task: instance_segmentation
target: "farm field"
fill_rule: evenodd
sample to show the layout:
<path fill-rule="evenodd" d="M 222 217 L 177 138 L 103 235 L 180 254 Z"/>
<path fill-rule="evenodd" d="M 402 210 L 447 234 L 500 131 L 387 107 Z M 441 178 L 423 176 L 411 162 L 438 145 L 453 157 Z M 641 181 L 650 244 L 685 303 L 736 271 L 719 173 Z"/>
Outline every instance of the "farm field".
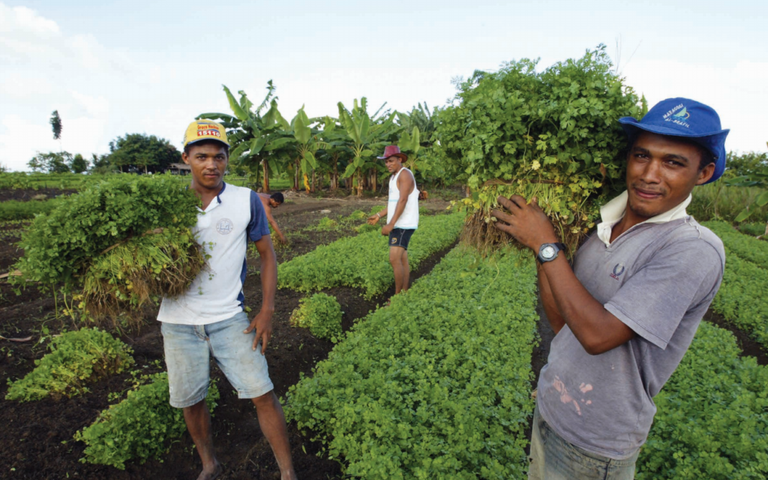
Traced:
<path fill-rule="evenodd" d="M 364 267 L 374 281 L 349 281 L 348 286 L 296 285 L 278 290 L 272 342 L 267 354 L 276 393 L 286 400 L 293 460 L 303 479 L 346 479 L 338 459 L 342 458 L 348 474 L 366 478 L 509 478 L 523 478 L 533 387 L 546 358 L 552 333 L 537 314 L 535 284 L 531 258 L 512 253 L 484 260 L 450 240 L 451 233 L 419 255 L 420 264 L 411 274 L 416 281 L 409 294 L 394 298 L 391 307 L 376 310 L 392 294 L 375 266 Z M 682 366 L 659 396 L 658 427 L 652 429 L 647 448 L 638 465 L 638 478 L 731 478 L 749 466 L 758 476 L 768 468 L 760 458 L 767 453 L 765 404 L 766 355 L 758 334 L 747 326 L 764 324 L 750 316 L 718 309 L 716 301 Z M 88 385 L 89 391 L 78 396 L 21 403 L 5 399 L 8 379 L 17 380 L 32 370 L 55 334 L 81 327 L 55 315 L 55 298 L 31 286 L 18 297 L 7 283 L 0 281 L 0 336 L 34 338 L 30 343 L 0 342 L 0 420 L 6 428 L 0 447 L 9 470 L 2 473 L 10 478 L 194 478 L 200 465 L 188 434 L 173 442 L 161 461 L 126 462 L 124 470 L 80 462 L 86 445 L 73 439 L 75 433 L 93 422 L 102 410 L 124 398 L 135 378 L 127 371 Z M 277 249 L 279 264 L 314 268 L 317 252 L 347 246 L 335 255 L 351 252 L 356 242 L 374 248 L 376 235 L 345 220 L 384 204 L 382 199 L 314 199 L 298 194 L 274 212 L 292 246 Z M 226 470 L 221 479 L 280 478 L 270 449 L 260 433 L 253 407 L 238 399 L 216 367 L 212 368 L 221 395 L 213 419 L 215 445 Z M 341 305 L 343 331 L 352 333 L 336 346 L 289 324 L 290 314 L 307 294 L 296 290 L 319 290 L 336 297 Z M 131 348 L 140 375 L 164 372 L 162 340 L 152 307 L 141 313 L 150 322 L 138 332 L 112 331 Z M 758 253 L 764 244 L 723 225 L 711 224 L 724 239 L 732 269 L 743 264 L 764 273 L 759 252 L 753 259 L 742 244 L 754 241 Z M 8 271 L 21 253 L 13 246 L 27 222 L 15 220 L 0 225 L 0 273 Z M 249 274 L 245 285 L 246 305 L 257 309 L 261 298 L 257 259 L 249 258 Z M 741 298 L 740 285 L 727 274 L 718 301 L 722 304 Z M 423 217 L 433 230 L 454 228 L 453 214 Z M 443 213 L 448 203 L 435 199 L 422 203 L 427 213 Z M 473 317 L 466 342 L 455 323 Z M 386 398 L 395 395 L 407 406 L 405 418 Z M 701 440 L 710 434 L 728 438 L 728 444 Z M 471 374 L 458 363 L 469 358 L 477 368 Z M 736 384 L 727 398 L 716 392 Z M 739 413 L 720 418 L 722 407 Z M 508 381 L 491 383 L 500 371 Z M 749 424 L 748 439 L 738 435 Z M 764 284 L 752 282 L 752 288 L 765 289 Z M 719 349 L 717 365 L 711 351 Z M 291 277 L 283 270 L 280 281 Z M 367 408 L 379 415 L 364 415 Z"/>
<path fill-rule="evenodd" d="M 123 398 L 131 383 L 131 376 L 125 372 L 90 385 L 87 394 L 57 401 L 50 398 L 26 403 L 4 400 L 8 390 L 7 379 L 18 380 L 34 368 L 34 361 L 46 354 L 46 345 L 54 334 L 80 327 L 62 318 L 54 318 L 55 302 L 53 296 L 30 287 L 17 296 L 9 284 L 0 280 L 0 313 L 4 319 L 0 327 L 0 335 L 7 337 L 33 337 L 33 342 L 21 343 L 2 341 L 0 361 L 0 421 L 5 427 L 0 446 L 9 477 L 34 479 L 57 478 L 190 478 L 198 473 L 199 461 L 187 434 L 174 443 L 163 461 L 151 460 L 142 465 L 128 462 L 125 470 L 79 462 L 86 445 L 72 439 L 75 432 L 90 424 L 103 409 Z M 219 379 L 221 395 L 213 422 L 215 441 L 220 458 L 227 467 L 225 478 L 279 478 L 271 450 L 259 432 L 255 411 L 249 403 L 240 401 L 215 366 L 212 376 Z M 288 318 L 305 294 L 289 290 L 278 290 L 273 335 L 267 355 L 276 392 L 280 397 L 320 360 L 326 357 L 333 343 L 315 339 L 307 330 L 290 327 Z M 299 195 L 275 210 L 275 218 L 288 236 L 291 248 L 277 248 L 278 262 L 282 263 L 342 237 L 357 234 L 352 228 L 334 231 L 316 231 L 305 227 L 316 225 L 321 218 L 347 216 L 357 210 L 383 205 L 386 200 L 363 200 L 311 199 Z M 143 314 L 150 322 L 138 332 L 112 332 L 133 349 L 136 366 L 144 374 L 164 371 L 162 341 L 154 309 L 147 309 Z M 306 440 L 294 426 L 289 426 L 294 461 L 303 478 L 340 478 L 340 468 L 336 462 L 315 457 L 320 445 Z M 368 300 L 353 288 L 339 287 L 324 291 L 338 298 L 344 312 L 342 321 L 345 330 L 392 294 L 391 290 Z M 21 253 L 14 245 L 27 222 L 4 222 L 1 228 L 0 272 L 7 272 Z M 245 283 L 246 304 L 254 309 L 260 305 L 260 284 L 258 275 L 250 274 Z M 429 271 L 446 251 L 441 251 L 424 260 L 420 268 L 412 272 L 413 280 Z M 437 200 L 425 203 L 426 208 L 442 213 L 448 203 Z M 258 271 L 258 259 L 249 259 L 249 271 Z M 386 252 L 386 240 L 381 237 L 381 249 Z"/>

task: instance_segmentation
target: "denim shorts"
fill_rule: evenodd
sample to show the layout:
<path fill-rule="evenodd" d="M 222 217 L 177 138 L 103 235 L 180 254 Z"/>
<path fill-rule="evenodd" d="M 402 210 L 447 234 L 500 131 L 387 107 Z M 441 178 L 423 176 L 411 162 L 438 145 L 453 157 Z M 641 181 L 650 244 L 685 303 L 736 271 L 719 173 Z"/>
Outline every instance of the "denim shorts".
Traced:
<path fill-rule="evenodd" d="M 269 377 L 266 359 L 261 353 L 261 344 L 254 352 L 252 345 L 255 335 L 255 330 L 248 334 L 242 333 L 250 324 L 247 313 L 241 312 L 229 319 L 206 325 L 187 325 L 162 322 L 161 329 L 164 340 L 164 349 L 169 381 L 170 403 L 173 407 L 182 408 L 194 405 L 206 398 L 210 376 L 210 357 L 214 358 L 232 386 L 237 390 L 239 399 L 258 398 L 274 389 Z"/>
<path fill-rule="evenodd" d="M 389 235 L 389 247 L 401 247 L 407 250 L 411 237 L 415 231 L 415 229 L 408 229 L 394 228 Z"/>
<path fill-rule="evenodd" d="M 572 479 L 595 480 L 633 480 L 636 461 L 639 451 L 629 458 L 621 460 L 613 459 L 589 452 L 562 439 L 543 419 L 539 413 L 538 404 L 534 412 L 530 452 L 528 480 L 567 480 Z"/>

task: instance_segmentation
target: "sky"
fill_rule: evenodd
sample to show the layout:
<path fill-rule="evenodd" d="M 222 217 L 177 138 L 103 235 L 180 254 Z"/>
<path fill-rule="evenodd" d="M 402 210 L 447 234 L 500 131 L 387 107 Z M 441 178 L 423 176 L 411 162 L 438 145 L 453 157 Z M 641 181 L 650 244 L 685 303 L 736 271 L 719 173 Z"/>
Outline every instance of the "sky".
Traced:
<path fill-rule="evenodd" d="M 542 69 L 567 58 L 579 58 L 602 42 L 627 83 L 652 104 L 669 97 L 690 97 L 716 108 L 724 128 L 731 129 L 725 148 L 739 152 L 768 150 L 768 1 L 640 1 L 425 1 L 355 2 L 351 1 L 145 2 L 114 0 L 34 0 L 26 1 L 0 0 L 0 164 L 11 170 L 24 170 L 35 153 L 64 150 L 85 155 L 109 153 L 109 142 L 128 133 L 143 133 L 166 138 L 179 149 L 184 128 L 201 112 L 231 112 L 221 85 L 246 92 L 255 104 L 265 96 L 267 80 L 274 80 L 280 111 L 289 121 L 302 106 L 310 117 L 338 114 L 338 101 L 350 107 L 354 99 L 367 96 L 371 113 L 386 101 L 388 109 L 408 111 L 421 101 L 431 107 L 445 105 L 456 93 L 452 80 L 470 76 L 476 70 L 493 71 L 506 61 L 539 57 Z M 49 118 L 58 109 L 63 125 L 61 142 L 53 140 Z"/>

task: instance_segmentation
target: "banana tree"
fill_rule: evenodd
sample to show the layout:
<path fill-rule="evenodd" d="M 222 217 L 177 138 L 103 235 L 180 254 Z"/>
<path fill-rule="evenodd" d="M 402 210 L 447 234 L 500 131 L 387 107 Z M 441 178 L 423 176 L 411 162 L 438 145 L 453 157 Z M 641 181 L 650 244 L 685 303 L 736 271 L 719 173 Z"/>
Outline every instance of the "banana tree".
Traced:
<path fill-rule="evenodd" d="M 274 95 L 275 88 L 270 79 L 267 86 L 268 92 L 263 101 L 256 108 L 243 90 L 239 91 L 240 98 L 239 103 L 227 87 L 223 88 L 234 116 L 222 113 L 207 113 L 199 115 L 198 119 L 203 118 L 220 121 L 227 130 L 227 134 L 230 144 L 230 160 L 234 163 L 238 163 L 248 166 L 257 182 L 261 179 L 263 183 L 262 188 L 264 192 L 268 192 L 270 174 L 275 175 L 279 174 L 283 167 L 286 152 L 283 148 L 287 146 L 279 141 L 282 137 L 280 130 L 289 128 L 289 124 L 282 116 L 277 107 L 277 99 Z M 264 116 L 260 113 L 269 106 Z"/>
<path fill-rule="evenodd" d="M 336 190 L 339 185 L 339 170 L 340 164 L 350 157 L 351 150 L 348 147 L 348 137 L 346 131 L 338 124 L 336 119 L 326 116 L 322 121 L 323 128 L 320 133 L 324 146 L 319 153 L 319 158 L 323 159 L 329 173 L 330 187 L 332 191 Z"/>
<path fill-rule="evenodd" d="M 418 167 L 416 162 L 419 150 L 421 149 L 420 136 L 420 132 L 418 126 L 413 126 L 411 133 L 404 131 L 400 136 L 398 143 L 399 148 L 403 151 L 408 154 L 408 159 L 404 166 L 415 173 Z"/>
<path fill-rule="evenodd" d="M 395 113 L 383 115 L 377 118 L 378 112 L 371 116 L 367 113 L 367 100 L 364 96 L 359 103 L 355 99 L 353 109 L 350 111 L 345 108 L 342 102 L 338 102 L 339 114 L 339 119 L 347 135 L 351 151 L 353 156 L 342 177 L 346 178 L 353 177 L 356 183 L 357 196 L 362 196 L 365 183 L 364 174 L 371 169 L 376 173 L 380 166 L 376 162 L 374 151 L 382 150 L 402 128 L 395 124 Z M 372 177 L 372 188 L 376 190 L 376 176 L 375 173 Z"/>
<path fill-rule="evenodd" d="M 318 137 L 319 131 L 310 126 L 319 120 L 309 118 L 304 111 L 303 105 L 289 124 L 285 123 L 277 133 L 280 137 L 273 140 L 270 145 L 265 148 L 269 151 L 273 149 L 289 149 L 292 166 L 288 169 L 293 170 L 294 180 L 294 190 L 301 188 L 302 182 L 308 192 L 314 191 L 315 177 L 315 171 L 318 167 L 318 162 L 314 154 L 325 144 Z M 310 174 L 314 175 L 310 184 Z"/>

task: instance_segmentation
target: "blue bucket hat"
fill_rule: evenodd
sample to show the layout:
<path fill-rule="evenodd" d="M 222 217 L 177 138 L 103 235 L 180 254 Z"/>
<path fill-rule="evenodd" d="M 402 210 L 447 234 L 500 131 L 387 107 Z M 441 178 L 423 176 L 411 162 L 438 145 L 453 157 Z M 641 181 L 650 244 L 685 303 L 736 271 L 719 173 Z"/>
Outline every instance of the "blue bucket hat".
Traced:
<path fill-rule="evenodd" d="M 714 182 L 724 173 L 726 159 L 725 140 L 730 129 L 722 129 L 719 117 L 715 110 L 708 106 L 696 101 L 684 98 L 669 98 L 658 103 L 639 121 L 632 117 L 623 117 L 618 120 L 632 143 L 641 130 L 662 135 L 686 138 L 702 146 L 712 153 L 715 160 L 715 170 L 713 175 L 706 183 Z"/>

